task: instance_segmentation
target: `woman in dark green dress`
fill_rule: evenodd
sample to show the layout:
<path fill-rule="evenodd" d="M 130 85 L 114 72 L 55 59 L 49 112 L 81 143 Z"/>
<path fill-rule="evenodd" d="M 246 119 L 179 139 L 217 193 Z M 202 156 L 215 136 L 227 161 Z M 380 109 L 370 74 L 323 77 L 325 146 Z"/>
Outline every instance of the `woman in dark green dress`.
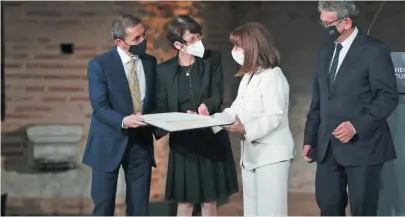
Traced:
<path fill-rule="evenodd" d="M 201 204 L 202 216 L 216 216 L 216 201 L 225 198 L 238 191 L 238 185 L 235 165 L 228 135 L 226 131 L 222 130 L 214 134 L 211 128 L 199 129 L 172 133 L 168 136 L 170 149 L 166 187 L 166 199 L 178 202 L 178 216 L 192 216 L 194 204 Z M 197 22 L 188 16 L 180 15 L 167 24 L 167 37 L 174 48 L 178 50 L 178 54 L 173 58 L 157 66 L 156 112 L 179 112 L 198 113 L 202 115 L 209 115 L 221 111 L 221 107 L 223 95 L 223 78 L 220 63 L 220 54 L 209 50 L 205 50 L 201 41 L 202 35 L 202 28 Z"/>

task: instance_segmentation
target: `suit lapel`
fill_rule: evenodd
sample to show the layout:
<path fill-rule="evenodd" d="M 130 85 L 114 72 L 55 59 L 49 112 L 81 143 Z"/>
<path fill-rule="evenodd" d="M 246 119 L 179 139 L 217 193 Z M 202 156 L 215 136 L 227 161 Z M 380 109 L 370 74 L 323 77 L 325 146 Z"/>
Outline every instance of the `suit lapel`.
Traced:
<path fill-rule="evenodd" d="M 328 79 L 329 73 L 330 65 L 333 55 L 335 47 L 334 44 L 331 43 L 331 44 L 327 46 L 323 52 L 322 59 L 321 64 L 322 62 L 321 70 L 321 72 L 320 70 L 322 76 L 319 76 L 319 78 L 321 81 L 321 82 L 325 84 L 328 94 L 330 94 L 329 91 L 329 83 Z"/>
<path fill-rule="evenodd" d="M 172 89 L 171 90 L 166 92 L 171 94 L 167 96 L 167 98 L 169 107 L 171 107 L 173 111 L 178 111 L 178 68 L 177 70 L 178 64 L 178 59 L 176 55 L 174 58 L 167 62 L 167 65 L 165 69 L 165 73 L 169 73 L 171 74 L 167 77 L 171 80 L 167 81 L 169 85 L 167 86 Z"/>
<path fill-rule="evenodd" d="M 206 76 L 210 74 L 211 67 L 211 63 L 209 59 L 203 59 L 196 57 L 195 60 L 197 62 L 193 63 L 196 65 L 193 67 L 197 67 L 197 70 L 193 69 L 195 70 L 194 72 L 198 74 L 193 77 L 192 78 L 192 82 L 195 100 L 196 100 L 196 103 L 200 103 L 202 94 L 201 89 L 202 82 L 200 81 L 205 81 L 208 76 Z M 195 105 L 198 106 L 200 105 Z"/>
<path fill-rule="evenodd" d="M 348 69 L 352 68 L 354 64 L 355 65 L 358 58 L 363 51 L 363 37 L 360 32 L 359 32 L 349 49 L 342 63 L 337 72 L 335 80 L 333 89 L 332 90 L 332 94 L 334 89 L 335 91 L 337 84 L 338 86 L 341 81 L 341 80 L 345 78 L 348 71 Z"/>
<path fill-rule="evenodd" d="M 112 64 L 114 75 L 110 77 L 113 81 L 112 83 L 116 84 L 125 99 L 125 102 L 128 102 L 126 106 L 132 110 L 130 111 L 133 111 L 133 107 L 131 94 L 130 92 L 128 80 L 126 76 L 124 68 L 120 57 L 118 53 L 117 48 L 115 48 L 110 52 L 112 52 L 113 60 L 113 64 Z"/>

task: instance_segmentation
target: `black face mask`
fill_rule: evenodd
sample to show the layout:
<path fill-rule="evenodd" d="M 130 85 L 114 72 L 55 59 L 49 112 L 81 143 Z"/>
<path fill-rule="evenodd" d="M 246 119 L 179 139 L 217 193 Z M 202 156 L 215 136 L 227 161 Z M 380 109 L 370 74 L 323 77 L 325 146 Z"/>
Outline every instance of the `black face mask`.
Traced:
<path fill-rule="evenodd" d="M 140 43 L 136 45 L 130 45 L 128 51 L 134 55 L 141 55 L 145 54 L 146 50 L 147 41 L 146 39 L 144 40 Z"/>
<path fill-rule="evenodd" d="M 326 39 L 331 42 L 335 41 L 341 34 L 337 29 L 337 27 L 335 26 L 324 27 L 323 25 L 322 29 L 324 33 Z"/>

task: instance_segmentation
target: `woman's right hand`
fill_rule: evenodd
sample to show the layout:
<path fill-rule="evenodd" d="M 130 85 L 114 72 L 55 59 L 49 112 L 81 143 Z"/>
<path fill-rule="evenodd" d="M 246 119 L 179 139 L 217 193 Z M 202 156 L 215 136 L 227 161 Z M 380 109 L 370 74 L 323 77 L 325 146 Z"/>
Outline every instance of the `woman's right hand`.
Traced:
<path fill-rule="evenodd" d="M 205 104 L 201 104 L 198 108 L 198 112 L 200 115 L 204 115 L 208 116 L 210 115 L 207 107 Z"/>
<path fill-rule="evenodd" d="M 198 108 L 198 113 L 190 110 L 187 110 L 187 113 L 190 114 L 198 114 L 208 116 L 210 115 L 208 109 L 205 104 L 201 104 Z"/>

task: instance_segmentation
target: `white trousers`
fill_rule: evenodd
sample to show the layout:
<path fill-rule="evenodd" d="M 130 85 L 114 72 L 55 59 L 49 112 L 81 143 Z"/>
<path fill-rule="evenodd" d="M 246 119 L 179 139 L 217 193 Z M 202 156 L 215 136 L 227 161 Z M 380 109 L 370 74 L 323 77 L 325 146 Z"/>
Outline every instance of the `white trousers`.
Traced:
<path fill-rule="evenodd" d="M 291 161 L 285 161 L 281 162 L 257 168 L 255 171 L 246 170 L 242 166 L 243 194 L 244 216 L 288 216 L 288 196 L 289 176 Z"/>

